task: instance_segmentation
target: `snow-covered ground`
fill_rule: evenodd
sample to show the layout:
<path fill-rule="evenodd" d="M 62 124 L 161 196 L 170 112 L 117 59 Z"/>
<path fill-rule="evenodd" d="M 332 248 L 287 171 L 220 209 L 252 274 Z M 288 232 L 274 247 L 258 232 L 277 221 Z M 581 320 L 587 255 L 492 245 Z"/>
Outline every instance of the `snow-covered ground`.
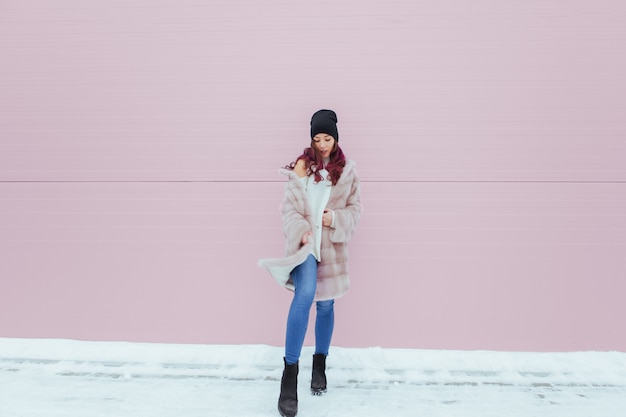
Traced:
<path fill-rule="evenodd" d="M 212 417 L 279 416 L 276 407 L 282 365 L 282 348 L 262 345 L 224 346 L 220 345 L 184 345 L 30 339 L 0 339 L 0 417 L 71 417 L 111 416 L 118 417 Z M 301 417 L 329 416 L 354 417 L 407 416 L 444 417 L 465 416 L 503 416 L 626 417 L 626 353 L 612 352 L 536 353 L 338 348 L 334 347 L 328 360 L 329 392 L 323 397 L 314 397 L 308 394 L 311 348 L 305 348 L 301 365 L 299 392 Z"/>

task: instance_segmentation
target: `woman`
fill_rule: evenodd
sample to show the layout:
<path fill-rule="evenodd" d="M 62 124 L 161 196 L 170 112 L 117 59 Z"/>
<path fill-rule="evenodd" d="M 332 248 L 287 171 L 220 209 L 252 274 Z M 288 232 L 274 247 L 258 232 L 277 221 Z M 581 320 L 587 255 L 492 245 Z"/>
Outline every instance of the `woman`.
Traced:
<path fill-rule="evenodd" d="M 260 260 L 259 264 L 267 269 L 279 283 L 294 292 L 287 321 L 284 368 L 278 405 L 279 413 L 285 417 L 295 416 L 298 410 L 297 381 L 299 360 L 307 328 L 311 306 L 316 301 L 315 347 L 311 385 L 311 392 L 315 395 L 325 394 L 327 387 L 325 366 L 334 326 L 334 300 L 348 292 L 349 281 L 347 271 L 347 244 L 355 229 L 361 213 L 359 180 L 353 162 L 345 157 L 338 144 L 337 115 L 331 110 L 320 110 L 313 114 L 311 121 L 311 144 L 297 160 L 280 171 L 289 177 L 281 210 L 286 241 L 286 257 Z"/>

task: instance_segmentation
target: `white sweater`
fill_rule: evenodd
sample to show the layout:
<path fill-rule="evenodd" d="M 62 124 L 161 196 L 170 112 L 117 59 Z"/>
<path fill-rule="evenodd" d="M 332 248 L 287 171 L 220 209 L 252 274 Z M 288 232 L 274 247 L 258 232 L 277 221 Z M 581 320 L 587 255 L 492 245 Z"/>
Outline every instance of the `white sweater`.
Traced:
<path fill-rule="evenodd" d="M 307 196 L 313 216 L 315 228 L 313 231 L 313 244 L 312 253 L 319 263 L 321 260 L 322 222 L 323 213 L 327 206 L 330 197 L 332 186 L 332 182 L 327 178 L 328 172 L 324 169 L 318 171 L 323 178 L 323 181 L 315 182 L 315 175 L 307 176 L 300 178 L 307 192 Z"/>

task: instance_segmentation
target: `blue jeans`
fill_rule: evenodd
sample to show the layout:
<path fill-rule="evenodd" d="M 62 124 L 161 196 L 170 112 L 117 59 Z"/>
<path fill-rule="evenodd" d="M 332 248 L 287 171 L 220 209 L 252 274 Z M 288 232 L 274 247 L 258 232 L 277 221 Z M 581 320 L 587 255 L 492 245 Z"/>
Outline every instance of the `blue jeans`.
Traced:
<path fill-rule="evenodd" d="M 315 296 L 317 283 L 317 260 L 313 255 L 309 255 L 307 259 L 293 270 L 291 274 L 295 289 L 294 297 L 290 307 L 287 323 L 285 351 L 285 359 L 288 364 L 295 364 L 299 359 L 307 330 L 310 310 Z M 334 326 L 334 300 L 316 301 L 317 313 L 315 327 L 315 353 L 328 355 Z"/>

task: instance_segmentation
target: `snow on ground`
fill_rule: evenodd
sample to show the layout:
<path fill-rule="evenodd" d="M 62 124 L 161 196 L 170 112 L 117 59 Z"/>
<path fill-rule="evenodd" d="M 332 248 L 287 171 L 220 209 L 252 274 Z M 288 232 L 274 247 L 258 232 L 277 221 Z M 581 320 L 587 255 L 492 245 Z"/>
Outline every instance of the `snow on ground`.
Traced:
<path fill-rule="evenodd" d="M 0 339 L 0 417 L 7 417 L 174 417 L 279 416 L 276 408 L 282 365 L 282 348 L 262 345 L 182 345 L 35 339 Z M 333 347 L 328 360 L 329 392 L 323 397 L 314 397 L 308 394 L 312 350 L 307 347 L 303 353 L 299 384 L 300 417 L 339 416 L 377 417 L 384 416 L 405 417 L 507 416 L 626 417 L 626 352 L 524 353 L 479 351 L 445 351 L 368 348 L 364 349 Z"/>

